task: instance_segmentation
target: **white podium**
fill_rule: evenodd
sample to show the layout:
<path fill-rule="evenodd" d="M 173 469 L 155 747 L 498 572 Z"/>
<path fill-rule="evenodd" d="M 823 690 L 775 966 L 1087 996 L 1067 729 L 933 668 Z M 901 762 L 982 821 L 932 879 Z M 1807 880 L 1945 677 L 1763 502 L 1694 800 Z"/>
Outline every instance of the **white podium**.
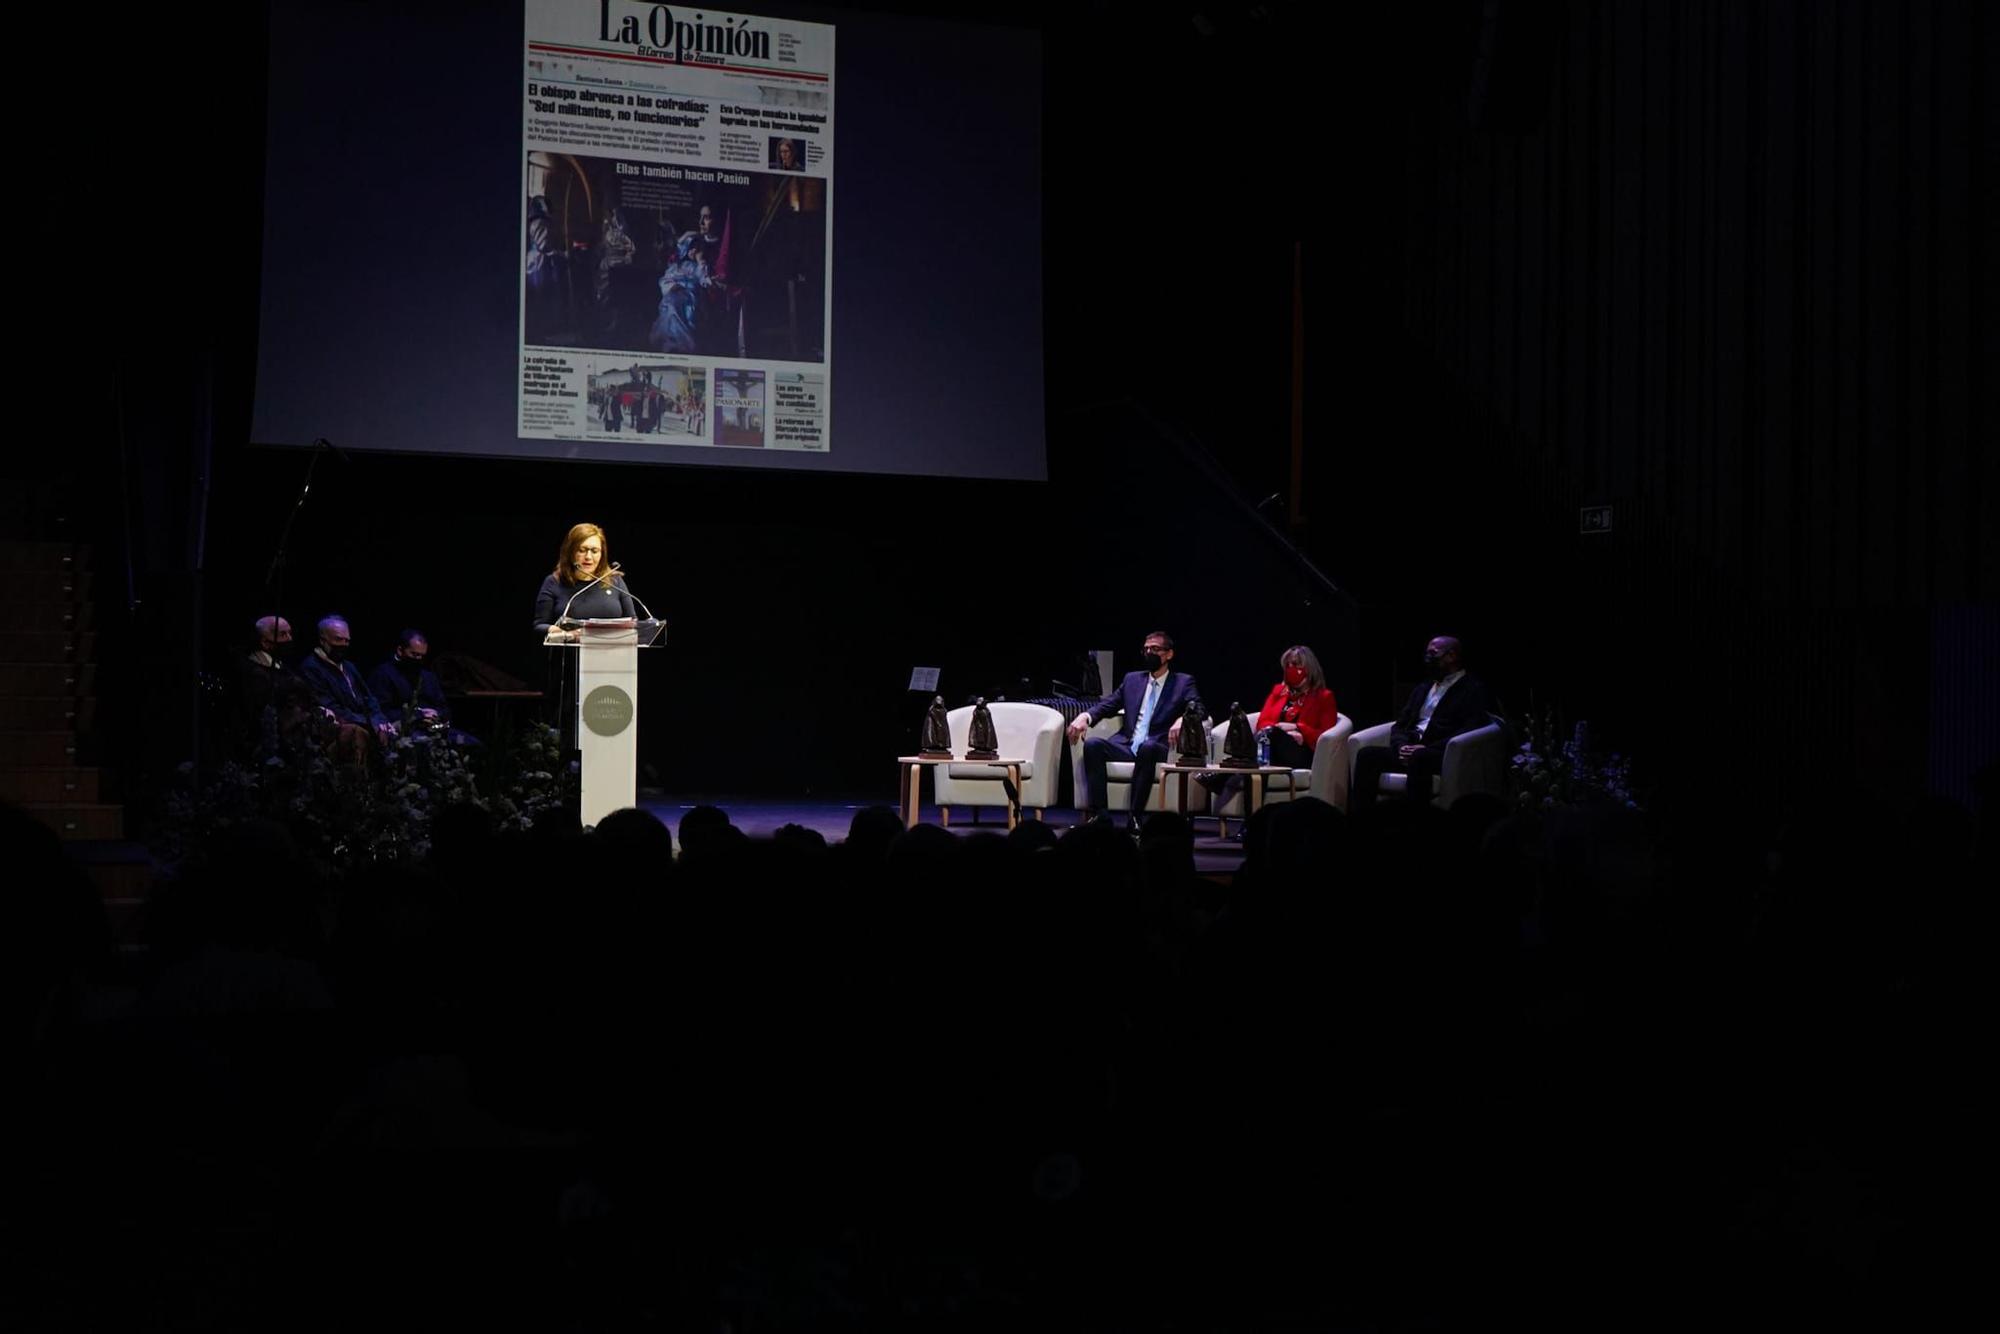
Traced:
<path fill-rule="evenodd" d="M 637 805 L 637 755 L 638 651 L 664 640 L 665 622 L 623 618 L 581 621 L 569 627 L 570 638 L 562 628 L 552 630 L 545 643 L 577 651 L 576 734 L 581 752 L 580 814 L 582 827 L 589 829 L 613 811 Z"/>

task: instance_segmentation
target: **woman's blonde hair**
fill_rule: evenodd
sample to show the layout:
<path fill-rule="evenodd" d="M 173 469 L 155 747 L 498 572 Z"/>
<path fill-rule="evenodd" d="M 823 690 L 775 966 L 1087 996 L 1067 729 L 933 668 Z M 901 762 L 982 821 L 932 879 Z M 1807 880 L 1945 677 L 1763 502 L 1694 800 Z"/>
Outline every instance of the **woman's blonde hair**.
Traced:
<path fill-rule="evenodd" d="M 1302 645 L 1294 645 L 1283 652 L 1280 659 L 1281 675 L 1284 668 L 1296 660 L 1306 671 L 1304 689 L 1309 692 L 1324 688 L 1326 683 L 1319 660 L 1309 647 Z"/>

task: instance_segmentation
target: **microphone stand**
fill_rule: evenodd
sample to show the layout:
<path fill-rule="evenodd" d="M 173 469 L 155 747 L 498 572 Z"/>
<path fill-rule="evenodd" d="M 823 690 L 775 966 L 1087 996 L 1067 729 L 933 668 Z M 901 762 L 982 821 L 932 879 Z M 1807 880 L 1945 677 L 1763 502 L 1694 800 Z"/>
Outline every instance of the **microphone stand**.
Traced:
<path fill-rule="evenodd" d="M 581 664 L 558 652 L 554 654 L 551 664 L 557 672 L 556 705 L 556 727 L 561 755 L 566 766 L 570 753 L 580 748 L 580 736 L 568 733 L 570 684 Z M 594 576 L 582 583 L 565 603 L 551 627 L 551 631 L 563 628 L 576 601 L 594 586 L 599 586 L 602 576 Z M 607 573 L 616 573 L 617 567 L 615 563 Z M 553 650 L 556 646 L 545 641 L 546 648 Z M 582 651 L 580 640 L 577 651 Z"/>
<path fill-rule="evenodd" d="M 275 552 L 267 569 L 265 591 L 274 622 L 273 633 L 275 637 L 278 622 L 282 619 L 282 585 L 288 544 L 294 524 L 310 493 L 317 465 L 323 449 L 333 451 L 331 443 L 322 437 L 312 441 L 307 469 L 300 491 L 281 531 Z"/>
<path fill-rule="evenodd" d="M 551 626 L 552 631 L 564 626 L 576 601 L 594 586 L 610 589 L 614 581 L 622 583 L 623 573 L 618 562 L 613 562 L 606 571 L 583 582 L 566 602 Z M 560 738 L 567 723 L 569 686 L 573 676 L 580 668 L 580 662 L 574 662 L 558 653 L 555 660 L 557 675 L 557 729 Z M 657 628 L 658 622 L 641 600 L 627 586 L 624 591 L 645 615 L 644 619 Z M 565 757 L 580 746 L 580 737 L 570 737 L 570 745 L 561 747 Z M 567 633 L 578 634 L 578 653 L 582 651 L 579 631 L 572 630 Z M 557 646 L 545 641 L 545 647 L 552 649 Z"/>

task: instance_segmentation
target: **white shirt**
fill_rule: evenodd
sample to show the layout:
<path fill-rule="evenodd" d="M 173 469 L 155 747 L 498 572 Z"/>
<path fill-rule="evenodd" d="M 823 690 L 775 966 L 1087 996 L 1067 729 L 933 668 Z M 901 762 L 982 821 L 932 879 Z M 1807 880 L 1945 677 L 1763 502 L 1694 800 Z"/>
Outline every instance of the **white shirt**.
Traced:
<path fill-rule="evenodd" d="M 1133 744 L 1136 745 L 1146 740 L 1151 717 L 1155 710 L 1163 684 L 1164 677 L 1150 677 L 1133 733 Z"/>
<path fill-rule="evenodd" d="M 1416 733 L 1419 737 L 1423 736 L 1436 706 L 1443 694 L 1466 673 L 1461 669 L 1433 683 L 1422 707 L 1416 725 Z"/>
<path fill-rule="evenodd" d="M 1146 699 L 1142 704 L 1141 719 L 1147 719 L 1167 676 L 1171 673 L 1171 667 L 1166 667 L 1158 677 L 1149 677 L 1149 681 Z M 1095 724 L 1099 719 L 1086 710 L 1077 715 L 1085 721 L 1087 726 Z M 1144 734 L 1135 727 L 1135 740 L 1143 738 Z"/>

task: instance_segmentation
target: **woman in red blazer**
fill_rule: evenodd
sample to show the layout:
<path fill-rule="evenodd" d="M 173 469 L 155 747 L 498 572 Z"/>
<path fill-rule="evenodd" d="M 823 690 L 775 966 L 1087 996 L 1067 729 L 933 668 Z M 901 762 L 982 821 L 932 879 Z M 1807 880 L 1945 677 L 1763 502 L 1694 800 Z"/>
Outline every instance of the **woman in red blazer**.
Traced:
<path fill-rule="evenodd" d="M 1337 709 L 1334 694 L 1327 685 L 1318 659 L 1308 646 L 1296 645 L 1285 650 L 1280 659 L 1282 679 L 1273 687 L 1261 710 L 1256 725 L 1260 733 L 1268 732 L 1271 765 L 1295 768 L 1310 768 L 1318 736 L 1336 723 Z"/>

